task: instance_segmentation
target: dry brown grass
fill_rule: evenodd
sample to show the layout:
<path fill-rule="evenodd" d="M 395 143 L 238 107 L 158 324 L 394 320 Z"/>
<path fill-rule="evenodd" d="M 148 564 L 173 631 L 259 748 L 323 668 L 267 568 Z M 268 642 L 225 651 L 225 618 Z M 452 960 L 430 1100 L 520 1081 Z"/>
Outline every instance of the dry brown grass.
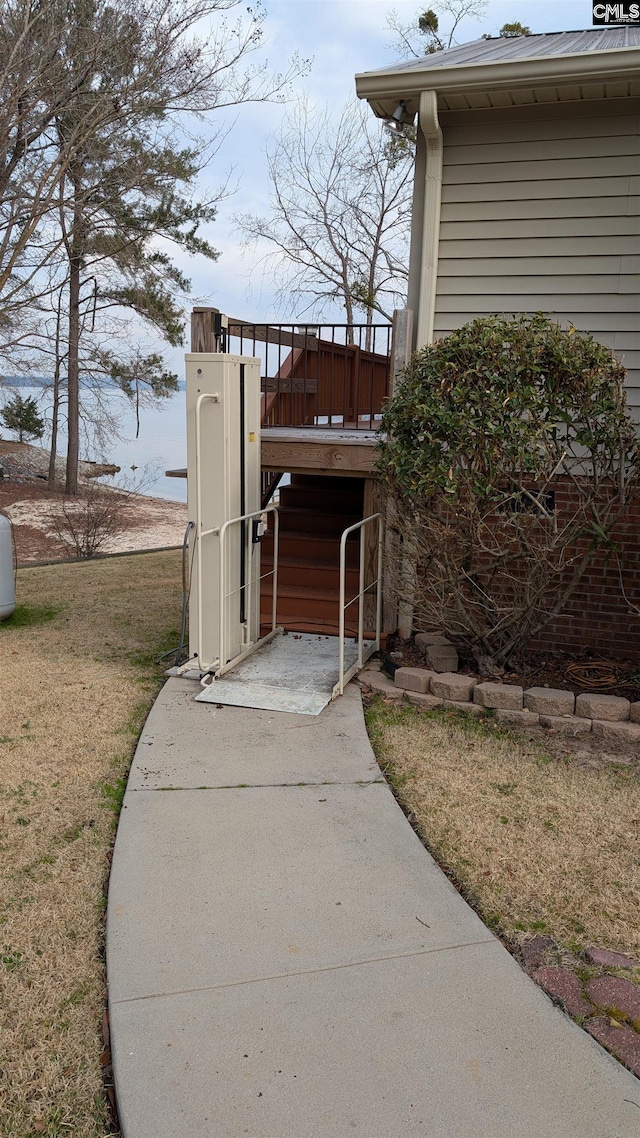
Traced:
<path fill-rule="evenodd" d="M 551 758 L 539 744 L 523 741 L 491 724 L 485 725 L 448 711 L 423 714 L 410 707 L 391 707 L 378 700 L 371 705 L 367 717 L 372 742 L 385 773 L 424 842 L 488 924 L 512 942 L 533 931 L 543 931 L 571 949 L 595 944 L 637 954 L 640 950 L 640 797 L 636 770 L 630 766 L 600 770 L 584 769 L 571 759 Z"/>
<path fill-rule="evenodd" d="M 19 572 L 17 620 L 0 624 L 0 878 L 0 1128 L 2 1138 L 33 1138 L 37 1135 L 97 1138 L 109 1130 L 99 1059 L 102 1050 L 101 1023 L 105 994 L 102 947 L 105 884 L 118 799 L 142 722 L 158 688 L 159 671 L 153 659 L 175 641 L 180 605 L 180 553 L 172 552 Z"/>

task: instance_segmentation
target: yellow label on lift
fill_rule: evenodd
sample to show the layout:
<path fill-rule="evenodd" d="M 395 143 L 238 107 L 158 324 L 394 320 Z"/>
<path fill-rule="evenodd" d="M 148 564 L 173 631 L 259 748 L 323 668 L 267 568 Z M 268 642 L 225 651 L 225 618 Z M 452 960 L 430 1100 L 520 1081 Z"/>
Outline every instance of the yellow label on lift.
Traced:
<path fill-rule="evenodd" d="M 256 440 L 256 433 L 252 431 L 250 432 L 249 433 L 249 442 L 255 442 Z"/>

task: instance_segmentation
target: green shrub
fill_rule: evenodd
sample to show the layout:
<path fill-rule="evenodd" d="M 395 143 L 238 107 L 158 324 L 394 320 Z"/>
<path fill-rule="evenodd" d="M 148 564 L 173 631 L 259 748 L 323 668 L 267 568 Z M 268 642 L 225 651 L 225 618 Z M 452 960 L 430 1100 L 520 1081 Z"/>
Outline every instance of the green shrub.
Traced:
<path fill-rule="evenodd" d="M 383 414 L 380 474 L 395 506 L 393 513 L 404 544 L 404 569 L 395 573 L 397 593 L 415 609 L 417 624 L 446 629 L 487 672 L 504 663 L 566 605 L 599 548 L 613 549 L 612 534 L 639 479 L 638 442 L 626 405 L 623 368 L 610 351 L 587 334 L 560 327 L 543 315 L 481 317 L 414 355 Z M 558 508 L 553 495 L 563 485 L 563 509 Z"/>
<path fill-rule="evenodd" d="M 19 442 L 23 443 L 26 438 L 41 438 L 44 433 L 44 421 L 38 412 L 36 399 L 30 396 L 24 398 L 17 392 L 4 406 L 0 412 L 0 417 L 6 428 L 18 434 Z"/>

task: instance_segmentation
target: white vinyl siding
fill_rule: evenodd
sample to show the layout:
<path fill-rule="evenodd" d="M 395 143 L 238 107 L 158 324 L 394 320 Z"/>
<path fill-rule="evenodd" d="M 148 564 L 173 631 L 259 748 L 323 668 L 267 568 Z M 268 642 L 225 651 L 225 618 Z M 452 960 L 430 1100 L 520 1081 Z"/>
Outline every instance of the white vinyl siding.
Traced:
<path fill-rule="evenodd" d="M 640 99 L 623 99 L 483 111 L 443 112 L 444 159 L 435 324 L 437 338 L 481 314 L 544 311 L 561 322 L 589 332 L 616 352 L 628 370 L 628 402 L 640 414 L 640 137 Z"/>

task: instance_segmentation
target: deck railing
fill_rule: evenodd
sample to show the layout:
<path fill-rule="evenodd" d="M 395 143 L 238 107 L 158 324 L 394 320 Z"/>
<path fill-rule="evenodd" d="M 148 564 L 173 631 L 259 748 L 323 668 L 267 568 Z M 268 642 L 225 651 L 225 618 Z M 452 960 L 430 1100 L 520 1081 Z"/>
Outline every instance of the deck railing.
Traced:
<path fill-rule="evenodd" d="M 235 354 L 256 356 L 261 358 L 262 424 L 268 427 L 312 427 L 373 430 L 378 426 L 383 403 L 390 391 L 392 324 L 315 324 L 311 325 L 254 323 L 227 317 L 222 350 Z"/>

